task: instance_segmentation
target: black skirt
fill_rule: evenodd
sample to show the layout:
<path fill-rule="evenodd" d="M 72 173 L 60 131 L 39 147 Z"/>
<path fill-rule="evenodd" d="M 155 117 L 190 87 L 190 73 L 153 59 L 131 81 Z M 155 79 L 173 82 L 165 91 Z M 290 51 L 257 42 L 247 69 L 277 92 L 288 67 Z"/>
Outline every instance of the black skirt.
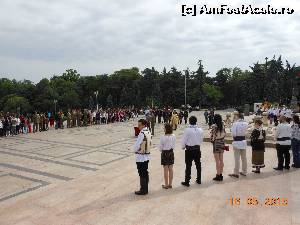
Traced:
<path fill-rule="evenodd" d="M 161 165 L 165 165 L 163 166 L 169 165 L 173 165 L 174 163 L 174 154 L 173 149 L 169 150 L 163 150 L 161 154 Z"/>

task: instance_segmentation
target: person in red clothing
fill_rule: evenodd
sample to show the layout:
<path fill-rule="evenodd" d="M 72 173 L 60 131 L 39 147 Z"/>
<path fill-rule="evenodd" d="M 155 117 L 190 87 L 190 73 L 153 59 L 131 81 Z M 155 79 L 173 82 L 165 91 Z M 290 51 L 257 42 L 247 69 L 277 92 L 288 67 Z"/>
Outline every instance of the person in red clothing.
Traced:
<path fill-rule="evenodd" d="M 53 128 L 54 126 L 54 119 L 53 115 L 51 115 L 49 120 L 50 122 L 50 127 Z"/>

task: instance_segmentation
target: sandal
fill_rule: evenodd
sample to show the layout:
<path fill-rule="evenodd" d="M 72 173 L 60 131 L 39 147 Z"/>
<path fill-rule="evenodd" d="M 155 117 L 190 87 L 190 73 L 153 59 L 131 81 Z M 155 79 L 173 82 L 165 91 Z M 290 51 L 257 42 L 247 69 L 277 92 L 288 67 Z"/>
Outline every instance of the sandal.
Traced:
<path fill-rule="evenodd" d="M 246 174 L 242 172 L 240 172 L 240 175 L 245 176 L 246 176 Z"/>
<path fill-rule="evenodd" d="M 172 185 L 169 185 L 168 188 L 171 189 L 172 189 Z"/>
<path fill-rule="evenodd" d="M 163 190 L 164 189 L 168 189 L 170 187 L 166 185 L 162 185 Z"/>
<path fill-rule="evenodd" d="M 229 174 L 230 177 L 239 178 L 239 175 L 235 174 Z"/>

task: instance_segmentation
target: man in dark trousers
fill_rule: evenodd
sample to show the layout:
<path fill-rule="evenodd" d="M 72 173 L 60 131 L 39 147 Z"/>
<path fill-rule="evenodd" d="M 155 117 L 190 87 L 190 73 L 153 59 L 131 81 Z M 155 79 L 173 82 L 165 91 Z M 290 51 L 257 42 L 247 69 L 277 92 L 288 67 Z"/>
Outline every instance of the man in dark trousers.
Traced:
<path fill-rule="evenodd" d="M 147 121 L 141 118 L 138 122 L 138 127 L 140 131 L 140 132 L 134 145 L 134 149 L 136 157 L 136 163 L 138 172 L 140 179 L 140 190 L 135 192 L 136 195 L 144 195 L 148 194 L 148 187 L 149 179 L 148 166 L 150 158 L 151 138 L 151 133 L 149 129 L 147 127 Z"/>
<path fill-rule="evenodd" d="M 191 177 L 191 173 L 192 161 L 194 161 L 196 166 L 197 172 L 197 177 L 196 182 L 201 185 L 201 155 L 200 146 L 203 142 L 203 130 L 196 125 L 197 121 L 197 119 L 194 115 L 189 118 L 189 127 L 186 128 L 183 135 L 182 142 L 181 140 L 182 149 L 185 150 L 185 162 L 186 166 L 185 175 L 185 181 L 181 183 L 183 185 L 188 187 L 191 185 L 189 184 Z"/>
<path fill-rule="evenodd" d="M 184 112 L 184 116 L 185 124 L 187 124 L 188 115 L 188 111 L 186 109 Z"/>
<path fill-rule="evenodd" d="M 291 148 L 291 140 L 292 130 L 290 126 L 287 122 L 285 116 L 280 116 L 279 120 L 280 122 L 275 132 L 276 146 L 278 162 L 278 166 L 273 169 L 278 170 L 283 170 L 283 168 L 289 170 L 290 168 L 290 154 L 289 152 Z"/>

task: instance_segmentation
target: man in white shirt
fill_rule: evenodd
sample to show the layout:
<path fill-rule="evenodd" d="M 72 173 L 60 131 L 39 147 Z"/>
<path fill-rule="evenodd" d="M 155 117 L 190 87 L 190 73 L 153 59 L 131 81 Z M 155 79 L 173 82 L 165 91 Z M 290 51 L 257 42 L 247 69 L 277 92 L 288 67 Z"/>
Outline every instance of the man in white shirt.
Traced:
<path fill-rule="evenodd" d="M 247 143 L 246 138 L 246 134 L 248 126 L 248 123 L 244 121 L 243 116 L 241 112 L 239 112 L 238 116 L 237 114 L 238 119 L 233 125 L 231 131 L 232 129 L 233 142 L 232 142 L 234 154 L 235 164 L 234 173 L 228 175 L 235 178 L 239 178 L 239 174 L 245 176 L 246 176 L 247 172 L 247 164 L 246 151 Z M 240 165 L 240 157 L 242 161 L 242 172 L 239 173 Z"/>
<path fill-rule="evenodd" d="M 288 170 L 290 169 L 290 155 L 289 151 L 291 147 L 291 139 L 292 131 L 291 126 L 287 123 L 286 118 L 285 116 L 281 116 L 279 119 L 280 123 L 277 127 L 275 131 L 275 135 L 274 136 L 276 140 L 276 146 L 278 162 L 278 166 L 273 169 L 277 170 L 281 170 L 282 172 L 283 168 L 284 168 Z M 284 164 L 285 161 L 285 166 Z"/>
<path fill-rule="evenodd" d="M 133 147 L 136 157 L 136 164 L 140 179 L 140 190 L 135 192 L 136 195 L 144 195 L 148 194 L 148 185 L 149 179 L 148 166 L 150 158 L 150 149 L 147 149 L 149 151 L 143 151 L 142 146 L 143 142 L 146 142 L 146 146 L 148 146 L 148 148 L 151 144 L 151 134 L 150 130 L 146 127 L 147 123 L 147 121 L 141 118 L 138 122 L 138 127 L 140 131 L 140 132 L 137 138 L 136 142 Z"/>
<path fill-rule="evenodd" d="M 292 110 L 290 108 L 286 108 L 285 113 L 286 120 L 290 125 L 290 123 L 292 120 Z"/>
<path fill-rule="evenodd" d="M 201 155 L 200 146 L 203 142 L 203 130 L 196 125 L 197 121 L 197 119 L 194 115 L 189 118 L 189 122 L 190 126 L 185 129 L 181 143 L 183 151 L 184 149 L 185 151 L 185 162 L 186 166 L 185 175 L 185 181 L 181 183 L 183 185 L 188 187 L 191 185 L 189 184 L 191 177 L 191 173 L 192 161 L 194 161 L 196 166 L 197 172 L 197 177 L 196 182 L 201 185 Z"/>

